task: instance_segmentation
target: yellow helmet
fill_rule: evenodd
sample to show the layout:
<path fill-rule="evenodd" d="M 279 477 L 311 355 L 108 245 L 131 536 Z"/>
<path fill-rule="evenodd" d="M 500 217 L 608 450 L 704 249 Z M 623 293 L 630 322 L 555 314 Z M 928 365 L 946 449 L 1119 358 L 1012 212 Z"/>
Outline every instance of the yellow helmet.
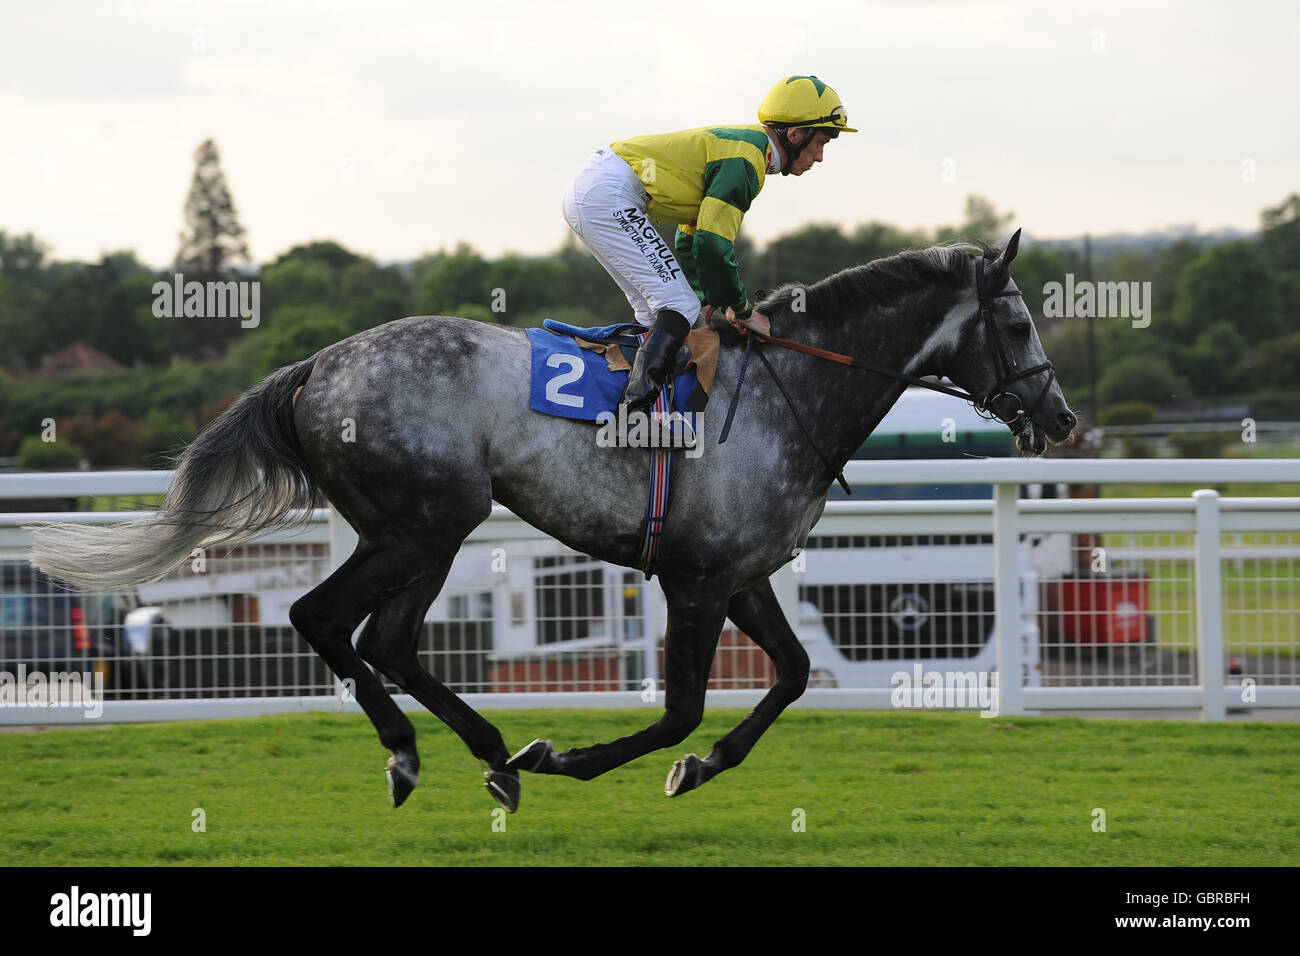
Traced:
<path fill-rule="evenodd" d="M 779 129 L 798 128 L 816 128 L 833 131 L 832 138 L 840 132 L 858 132 L 847 126 L 847 112 L 835 91 L 815 76 L 795 75 L 781 80 L 771 89 L 759 107 L 758 116 L 760 123 Z"/>

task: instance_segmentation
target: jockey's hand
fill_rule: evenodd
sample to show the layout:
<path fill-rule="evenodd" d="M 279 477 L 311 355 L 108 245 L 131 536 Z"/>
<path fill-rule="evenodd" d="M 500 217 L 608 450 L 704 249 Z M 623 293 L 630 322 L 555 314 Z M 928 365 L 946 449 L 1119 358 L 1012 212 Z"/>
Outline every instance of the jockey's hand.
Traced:
<path fill-rule="evenodd" d="M 728 307 L 726 311 L 726 320 L 742 334 L 748 334 L 750 330 L 765 336 L 771 336 L 770 321 L 767 316 L 757 310 L 753 310 L 748 318 L 742 319 L 737 318 L 732 307 Z"/>

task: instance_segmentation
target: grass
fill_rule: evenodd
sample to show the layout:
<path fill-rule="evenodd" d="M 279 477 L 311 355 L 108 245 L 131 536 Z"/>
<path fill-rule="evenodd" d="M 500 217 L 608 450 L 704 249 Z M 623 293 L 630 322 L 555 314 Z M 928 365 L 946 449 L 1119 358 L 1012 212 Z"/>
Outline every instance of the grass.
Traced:
<path fill-rule="evenodd" d="M 104 866 L 383 865 L 1295 865 L 1300 846 L 1300 724 L 1097 721 L 1061 718 L 984 719 L 963 714 L 795 710 L 783 715 L 745 763 L 681 798 L 668 800 L 661 791 L 671 760 L 690 751 L 703 754 L 743 713 L 716 710 L 683 746 L 653 754 L 591 782 L 526 775 L 519 814 L 503 818 L 482 786 L 482 765 L 430 715 L 414 714 L 422 752 L 422 782 L 403 809 L 391 810 L 381 772 L 386 755 L 363 716 L 325 714 L 0 734 L 0 864 Z M 492 718 L 514 748 L 541 734 L 565 747 L 612 739 L 644 726 L 650 711 L 545 711 L 496 712 Z M 207 832 L 192 832 L 196 808 L 204 812 Z M 1097 808 L 1106 811 L 1106 832 L 1093 832 Z M 798 809 L 805 814 L 806 832 L 793 830 Z"/>
<path fill-rule="evenodd" d="M 1190 483 L 1151 483 L 1135 484 L 1103 483 L 1099 492 L 1104 498 L 1163 497 L 1186 498 L 1200 488 L 1211 487 L 1225 497 L 1300 497 L 1300 482 L 1266 483 L 1249 482 L 1214 484 L 1188 482 Z M 1223 449 L 1223 457 L 1229 459 L 1255 459 L 1300 458 L 1300 443 L 1271 442 L 1264 446 L 1244 445 L 1238 442 L 1226 442 Z"/>
<path fill-rule="evenodd" d="M 164 499 L 163 494 L 155 495 L 107 495 L 85 496 L 78 498 L 77 509 L 84 511 L 107 512 L 134 511 L 151 511 L 160 508 Z"/>
<path fill-rule="evenodd" d="M 1216 489 L 1222 497 L 1300 497 L 1300 483 L 1226 483 L 1216 484 L 1200 482 L 1184 483 L 1158 483 L 1136 484 L 1105 483 L 1101 485 L 1101 498 L 1189 498 L 1194 491 L 1204 488 Z"/>

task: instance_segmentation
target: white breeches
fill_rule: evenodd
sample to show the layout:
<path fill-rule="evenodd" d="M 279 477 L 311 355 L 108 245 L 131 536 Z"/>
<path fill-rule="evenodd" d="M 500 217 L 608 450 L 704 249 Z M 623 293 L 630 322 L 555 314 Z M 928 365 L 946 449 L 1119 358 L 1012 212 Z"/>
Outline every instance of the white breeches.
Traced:
<path fill-rule="evenodd" d="M 608 146 L 593 152 L 568 188 L 563 201 L 564 216 L 577 235 L 618 284 L 632 308 L 637 322 L 646 327 L 653 325 L 657 311 L 672 308 L 693 324 L 702 306 L 669 245 L 663 241 L 646 214 L 649 198 L 633 169 Z"/>

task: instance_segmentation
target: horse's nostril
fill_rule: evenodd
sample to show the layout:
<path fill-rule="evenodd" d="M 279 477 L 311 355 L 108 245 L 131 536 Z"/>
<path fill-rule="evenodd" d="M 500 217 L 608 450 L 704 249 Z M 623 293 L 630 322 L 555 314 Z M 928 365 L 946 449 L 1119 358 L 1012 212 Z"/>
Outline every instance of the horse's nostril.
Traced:
<path fill-rule="evenodd" d="M 1063 412 L 1057 415 L 1058 424 L 1063 428 L 1073 429 L 1077 424 L 1077 418 L 1071 413 L 1067 412 Z"/>

